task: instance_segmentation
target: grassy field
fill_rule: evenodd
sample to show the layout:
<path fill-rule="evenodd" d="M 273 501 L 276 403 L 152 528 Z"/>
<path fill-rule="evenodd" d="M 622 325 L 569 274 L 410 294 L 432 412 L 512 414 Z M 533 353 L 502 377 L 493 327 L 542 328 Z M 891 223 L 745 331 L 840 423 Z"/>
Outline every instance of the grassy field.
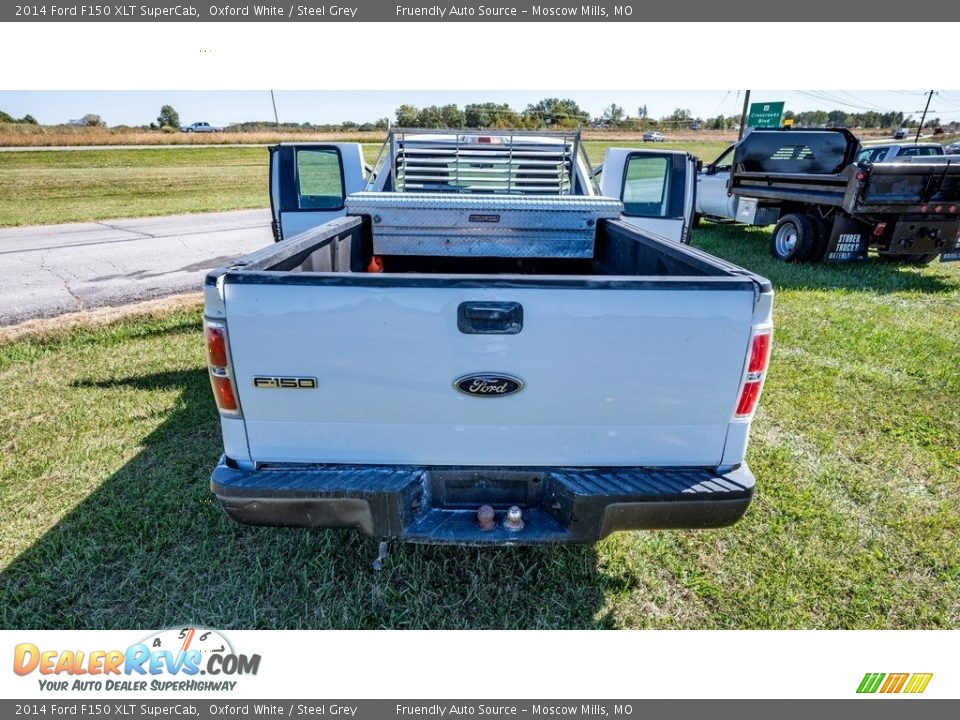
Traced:
<path fill-rule="evenodd" d="M 267 206 L 267 152 L 265 148 L 200 148 L 9 152 L 0 153 L 0 226 L 16 226 L 196 212 L 207 212 Z"/>
<path fill-rule="evenodd" d="M 60 125 L 52 126 L 0 123 L 0 147 L 32 147 L 152 145 L 263 144 L 285 141 L 325 141 L 356 142 L 381 144 L 387 134 L 383 131 L 321 132 L 278 130 L 208 133 L 168 133 L 121 127 L 101 128 Z M 724 142 L 735 140 L 737 132 L 732 130 L 700 130 L 678 129 L 667 132 L 669 138 L 687 142 L 711 141 Z M 586 128 L 582 131 L 582 138 L 589 140 L 640 140 L 643 133 L 639 131 Z"/>
<path fill-rule="evenodd" d="M 204 133 L 192 133 L 145 131 L 128 128 L 104 128 L 63 126 L 52 126 L 0 123 L 0 147 L 22 147 L 109 146 L 141 145 L 158 146 L 181 145 L 202 145 L 265 144 L 286 141 L 320 141 L 365 142 L 382 143 L 385 132 L 364 132 L 342 133 L 263 131 Z"/>
<path fill-rule="evenodd" d="M 758 495 L 741 524 L 720 531 L 663 531 L 615 535 L 596 546 L 481 550 L 452 547 L 395 546 L 383 573 L 369 571 L 377 543 L 353 532 L 245 527 L 228 521 L 208 492 L 208 475 L 220 452 L 219 430 L 204 366 L 199 311 L 182 311 L 86 330 L 0 344 L 0 626 L 6 628 L 153 628 L 189 623 L 225 628 L 957 628 L 960 616 L 960 265 L 901 268 L 872 261 L 864 267 L 786 266 L 769 259 L 764 231 L 706 225 L 693 236 L 696 245 L 769 276 L 776 286 L 776 343 L 769 377 L 747 457 L 758 479 Z"/>
<path fill-rule="evenodd" d="M 0 227 L 98 220 L 195 212 L 208 212 L 268 206 L 267 188 L 268 154 L 264 147 L 219 147 L 207 148 L 174 148 L 0 152 Z M 713 160 L 726 145 L 724 141 L 646 144 L 647 148 L 681 149 L 690 151 L 705 160 Z M 600 163 L 606 148 L 613 144 L 624 146 L 645 145 L 634 141 L 585 142 L 591 162 Z M 380 144 L 365 144 L 364 148 L 368 161 L 373 162 Z"/>

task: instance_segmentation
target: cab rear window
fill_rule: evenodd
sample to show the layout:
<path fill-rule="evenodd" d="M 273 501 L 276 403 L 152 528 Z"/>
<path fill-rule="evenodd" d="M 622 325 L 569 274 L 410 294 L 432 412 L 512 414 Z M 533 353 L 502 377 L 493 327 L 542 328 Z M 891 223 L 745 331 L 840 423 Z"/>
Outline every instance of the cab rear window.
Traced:
<path fill-rule="evenodd" d="M 339 210 L 343 207 L 344 195 L 340 156 L 338 150 L 331 148 L 316 149 L 301 149 L 297 151 L 296 164 L 298 203 L 299 209 Z"/>
<path fill-rule="evenodd" d="M 669 181 L 670 170 L 668 159 L 662 156 L 647 157 L 636 155 L 628 159 L 622 198 L 626 215 L 653 217 L 666 217 L 668 209 Z"/>

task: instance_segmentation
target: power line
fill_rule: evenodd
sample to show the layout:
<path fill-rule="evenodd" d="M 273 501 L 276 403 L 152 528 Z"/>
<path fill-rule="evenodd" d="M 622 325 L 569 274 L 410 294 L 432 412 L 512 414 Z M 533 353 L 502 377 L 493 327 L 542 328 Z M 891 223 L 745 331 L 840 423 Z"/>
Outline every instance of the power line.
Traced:
<path fill-rule="evenodd" d="M 844 105 L 858 109 L 870 111 L 875 109 L 870 107 L 866 107 L 862 105 L 850 103 L 842 98 L 839 98 L 826 91 L 812 91 L 829 101 L 837 104 Z"/>
<path fill-rule="evenodd" d="M 849 92 L 845 91 L 837 91 L 842 94 L 847 96 L 858 102 L 873 106 L 877 111 L 884 111 L 881 107 L 876 104 L 858 97 Z"/>
<path fill-rule="evenodd" d="M 881 112 L 899 112 L 895 110 L 875 104 L 871 104 L 845 91 L 837 91 L 849 96 L 861 103 L 868 103 L 865 105 L 854 105 L 852 106 L 866 111 Z M 826 97 L 831 98 L 838 102 L 843 102 L 842 98 L 838 98 L 824 91 L 821 91 Z"/>
<path fill-rule="evenodd" d="M 877 111 L 877 108 L 865 107 L 860 105 L 856 105 L 831 96 L 822 91 L 809 91 L 795 90 L 797 93 L 816 100 L 819 102 L 825 102 L 832 105 L 840 105 L 860 110 L 873 111 Z"/>
<path fill-rule="evenodd" d="M 939 102 L 947 106 L 960 109 L 960 97 L 954 98 L 951 93 L 944 91 L 940 91 L 939 96 Z"/>
<path fill-rule="evenodd" d="M 715 108 L 715 112 L 718 112 L 726 100 L 730 95 L 732 91 L 728 90 L 724 96 L 718 104 L 716 110 Z"/>
<path fill-rule="evenodd" d="M 870 107 L 849 102 L 831 95 L 824 91 L 812 91 L 795 90 L 796 93 L 830 105 L 839 106 L 872 112 L 890 113 L 905 112 L 909 112 L 904 110 L 887 108 L 877 105 Z"/>
<path fill-rule="evenodd" d="M 816 96 L 820 97 L 821 99 L 834 104 L 850 107 L 855 109 L 871 111 L 876 109 L 860 105 L 851 103 L 840 98 L 835 97 L 824 91 L 810 91 Z"/>

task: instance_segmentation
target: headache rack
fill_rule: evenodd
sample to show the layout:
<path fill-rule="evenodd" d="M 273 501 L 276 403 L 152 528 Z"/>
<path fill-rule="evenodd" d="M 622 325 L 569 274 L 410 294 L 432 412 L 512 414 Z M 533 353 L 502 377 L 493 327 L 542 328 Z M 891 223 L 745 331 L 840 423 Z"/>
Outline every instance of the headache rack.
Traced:
<path fill-rule="evenodd" d="M 395 129 L 390 132 L 371 173 L 367 190 L 389 189 L 394 192 L 499 194 L 566 195 L 576 194 L 576 164 L 579 155 L 590 178 L 593 174 L 582 148 L 579 130 L 566 132 L 474 130 L 447 130 Z M 391 188 L 384 187 L 382 174 L 388 166 L 391 172 Z"/>

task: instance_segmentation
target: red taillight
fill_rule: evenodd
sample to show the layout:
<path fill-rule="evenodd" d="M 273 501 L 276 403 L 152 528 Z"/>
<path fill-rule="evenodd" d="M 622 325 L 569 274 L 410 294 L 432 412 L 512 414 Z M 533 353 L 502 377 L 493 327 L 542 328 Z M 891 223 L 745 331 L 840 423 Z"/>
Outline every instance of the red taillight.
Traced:
<path fill-rule="evenodd" d="M 216 402 L 219 409 L 225 411 L 236 412 L 238 409 L 238 404 L 233 389 L 231 380 L 229 376 L 215 374 L 211 373 L 211 382 Z"/>
<path fill-rule="evenodd" d="M 935 212 L 940 213 L 943 211 L 943 206 L 941 205 L 937 205 L 935 208 Z"/>
<path fill-rule="evenodd" d="M 876 225 L 873 230 L 873 235 L 877 237 L 881 237 L 884 233 L 886 229 L 886 223 L 881 222 Z"/>
<path fill-rule="evenodd" d="M 231 375 L 231 370 L 229 361 L 228 342 L 226 326 L 223 322 L 208 320 L 205 324 L 205 336 L 209 370 L 212 390 L 218 409 L 222 412 L 232 414 L 239 414 L 239 406 L 235 388 Z"/>
<path fill-rule="evenodd" d="M 866 173 L 860 172 L 858 174 L 857 172 L 856 178 L 857 180 L 861 180 L 865 179 L 866 175 L 864 174 Z"/>
<path fill-rule="evenodd" d="M 949 213 L 953 214 L 954 213 L 957 211 L 957 206 L 953 205 L 952 204 L 949 208 Z"/>
<path fill-rule="evenodd" d="M 735 414 L 737 418 L 749 417 L 754 411 L 758 402 L 763 383 L 760 381 L 753 381 L 745 383 L 740 396 Z"/>
<path fill-rule="evenodd" d="M 205 332 L 208 362 L 208 364 L 215 367 L 225 368 L 229 365 L 227 354 L 225 329 L 223 325 L 208 322 L 205 327 Z"/>
<path fill-rule="evenodd" d="M 771 343 L 771 332 L 766 332 L 762 334 L 757 334 L 753 336 L 750 361 L 748 367 L 748 373 L 756 373 L 765 371 L 768 363 Z"/>
<path fill-rule="evenodd" d="M 754 329 L 754 334 L 751 340 L 751 351 L 747 366 L 747 372 L 743 382 L 734 415 L 734 419 L 741 420 L 751 418 L 757 406 L 769 361 L 772 339 L 770 328 Z"/>

